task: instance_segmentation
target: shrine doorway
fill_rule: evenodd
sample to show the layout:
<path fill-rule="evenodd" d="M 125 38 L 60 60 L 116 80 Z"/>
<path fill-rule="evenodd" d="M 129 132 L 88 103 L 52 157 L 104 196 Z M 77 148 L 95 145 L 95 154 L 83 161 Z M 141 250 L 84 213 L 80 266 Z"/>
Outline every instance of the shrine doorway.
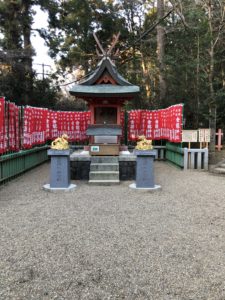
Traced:
<path fill-rule="evenodd" d="M 104 107 L 95 107 L 94 114 L 95 114 L 94 121 L 95 119 L 95 124 L 106 124 L 108 125 L 117 124 L 117 107 L 106 107 L 102 106 Z"/>

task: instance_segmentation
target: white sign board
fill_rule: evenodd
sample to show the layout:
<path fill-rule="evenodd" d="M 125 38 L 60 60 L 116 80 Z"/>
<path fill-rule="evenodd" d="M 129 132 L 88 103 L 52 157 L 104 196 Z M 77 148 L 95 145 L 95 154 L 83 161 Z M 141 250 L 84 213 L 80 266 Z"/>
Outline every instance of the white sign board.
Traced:
<path fill-rule="evenodd" d="M 198 140 L 198 131 L 196 130 L 182 130 L 182 142 L 197 142 Z"/>
<path fill-rule="evenodd" d="M 199 129 L 199 142 L 204 142 L 209 143 L 210 141 L 210 129 Z"/>
<path fill-rule="evenodd" d="M 91 152 L 99 152 L 99 146 L 91 146 Z"/>
<path fill-rule="evenodd" d="M 210 141 L 210 136 L 211 134 L 210 129 L 205 129 L 205 142 L 209 143 Z"/>

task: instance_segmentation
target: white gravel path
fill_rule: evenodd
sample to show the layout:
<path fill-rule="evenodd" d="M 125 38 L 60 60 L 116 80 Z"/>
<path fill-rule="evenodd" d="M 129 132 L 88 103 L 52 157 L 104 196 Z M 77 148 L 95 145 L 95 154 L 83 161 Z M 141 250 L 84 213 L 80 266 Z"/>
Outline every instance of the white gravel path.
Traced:
<path fill-rule="evenodd" d="M 42 185 L 48 182 L 49 165 L 45 164 L 0 187 L 0 299 L 33 299 L 37 300 L 56 299 L 85 299 L 89 300 L 114 299 L 154 299 L 170 300 L 193 299 L 225 299 L 225 178 L 213 176 L 206 172 L 184 172 L 164 163 L 156 163 L 156 184 L 162 185 L 162 190 L 154 193 L 136 191 L 129 188 L 130 182 L 123 182 L 118 186 L 103 187 L 89 186 L 86 182 L 76 181 L 77 189 L 70 193 L 49 193 L 41 189 Z"/>

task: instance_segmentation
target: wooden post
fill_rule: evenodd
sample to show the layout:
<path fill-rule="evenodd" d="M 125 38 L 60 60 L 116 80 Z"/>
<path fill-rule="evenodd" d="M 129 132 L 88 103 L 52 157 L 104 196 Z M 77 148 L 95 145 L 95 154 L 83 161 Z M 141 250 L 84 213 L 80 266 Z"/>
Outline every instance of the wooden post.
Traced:
<path fill-rule="evenodd" d="M 208 170 L 208 150 L 209 149 L 205 148 L 204 159 L 204 169 L 207 170 Z"/>
<path fill-rule="evenodd" d="M 217 142 L 216 146 L 215 146 L 218 151 L 222 151 L 221 150 L 223 146 L 222 145 L 222 138 L 223 134 L 221 129 L 218 129 L 218 133 L 217 131 L 216 135 L 218 138 L 217 137 Z"/>
<path fill-rule="evenodd" d="M 188 145 L 188 168 L 191 169 L 191 152 L 190 154 L 191 146 L 191 142 L 189 142 Z"/>
<path fill-rule="evenodd" d="M 186 148 L 184 148 L 183 152 L 184 150 L 184 170 L 187 170 L 188 168 L 188 149 Z"/>

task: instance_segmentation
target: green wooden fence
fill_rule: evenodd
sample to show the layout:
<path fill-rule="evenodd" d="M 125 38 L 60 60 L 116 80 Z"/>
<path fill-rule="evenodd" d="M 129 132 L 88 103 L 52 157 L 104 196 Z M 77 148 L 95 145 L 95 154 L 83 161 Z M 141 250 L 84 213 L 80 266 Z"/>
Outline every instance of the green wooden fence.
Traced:
<path fill-rule="evenodd" d="M 182 149 L 181 144 L 176 144 L 166 143 L 166 159 L 176 165 L 185 170 L 192 169 L 204 170 L 208 170 L 208 150 L 207 148 L 203 149 L 193 149 L 183 148 Z"/>
<path fill-rule="evenodd" d="M 1 156 L 0 157 L 0 183 L 4 182 L 30 169 L 48 160 L 47 149 L 50 147 L 46 145 L 45 146 L 37 147 L 27 150 L 23 150 L 19 152 L 15 153 L 8 154 Z"/>
<path fill-rule="evenodd" d="M 183 147 L 182 149 L 181 144 L 167 143 L 166 144 L 166 159 L 179 167 L 183 168 L 184 166 L 184 156 Z"/>

